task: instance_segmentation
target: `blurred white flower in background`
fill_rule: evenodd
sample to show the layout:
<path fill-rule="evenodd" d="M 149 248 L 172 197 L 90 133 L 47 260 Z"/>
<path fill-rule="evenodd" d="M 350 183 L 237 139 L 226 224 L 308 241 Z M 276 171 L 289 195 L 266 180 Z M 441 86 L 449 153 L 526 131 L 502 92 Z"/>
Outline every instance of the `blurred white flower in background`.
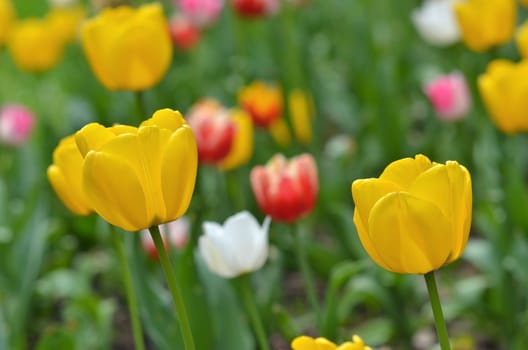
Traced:
<path fill-rule="evenodd" d="M 423 2 L 421 7 L 416 9 L 412 12 L 411 17 L 413 23 L 423 40 L 432 45 L 441 47 L 453 44 L 460 40 L 460 30 L 455 16 L 453 7 L 456 0 L 427 0 Z"/>
<path fill-rule="evenodd" d="M 269 245 L 268 244 L 268 230 L 271 219 L 267 216 L 262 226 L 260 226 L 256 219 L 247 211 L 243 211 L 228 218 L 225 222 L 223 226 L 217 223 L 211 222 L 204 222 L 203 225 L 204 234 L 199 238 L 199 250 L 207 265 L 210 271 L 222 277 L 229 278 L 235 277 L 245 273 L 254 271 L 260 269 L 264 264 L 268 256 Z"/>

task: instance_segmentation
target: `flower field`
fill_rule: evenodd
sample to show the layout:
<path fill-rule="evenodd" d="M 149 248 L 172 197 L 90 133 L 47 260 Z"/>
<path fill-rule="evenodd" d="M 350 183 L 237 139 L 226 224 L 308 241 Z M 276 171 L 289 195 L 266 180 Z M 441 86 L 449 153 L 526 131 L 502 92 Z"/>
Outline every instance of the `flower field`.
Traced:
<path fill-rule="evenodd" d="M 0 0 L 0 350 L 129 350 L 375 350 L 528 350 L 528 151 L 528 1 L 505 0 L 161 0 L 50 0 L 46 1 Z"/>

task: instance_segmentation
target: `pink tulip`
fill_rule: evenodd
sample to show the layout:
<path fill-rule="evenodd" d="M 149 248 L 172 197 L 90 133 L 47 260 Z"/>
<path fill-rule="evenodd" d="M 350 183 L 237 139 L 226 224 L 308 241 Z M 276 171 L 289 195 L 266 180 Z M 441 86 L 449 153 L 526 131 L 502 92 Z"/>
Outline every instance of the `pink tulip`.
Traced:
<path fill-rule="evenodd" d="M 223 7 L 223 0 L 175 0 L 176 4 L 184 15 L 192 21 L 196 26 L 201 27 L 205 27 L 210 25 L 216 20 L 220 13 Z"/>
<path fill-rule="evenodd" d="M 11 105 L 6 105 L 0 109 L 0 142 L 10 145 L 17 146 L 23 144 L 29 137 L 34 126 L 35 120 L 32 112 L 28 109 L 20 105 L 10 104 Z"/>
<path fill-rule="evenodd" d="M 471 96 L 464 76 L 461 73 L 455 72 L 450 74 L 440 76 L 426 84 L 423 89 L 430 101 L 439 117 L 445 121 L 457 120 L 465 116 L 469 111 L 471 107 Z"/>

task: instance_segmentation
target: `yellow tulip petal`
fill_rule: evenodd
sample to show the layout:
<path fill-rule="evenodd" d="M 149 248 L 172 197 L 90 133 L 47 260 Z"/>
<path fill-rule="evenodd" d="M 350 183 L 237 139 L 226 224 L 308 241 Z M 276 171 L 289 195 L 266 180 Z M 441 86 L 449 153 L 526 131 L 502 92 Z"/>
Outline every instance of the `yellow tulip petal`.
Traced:
<path fill-rule="evenodd" d="M 122 157 L 106 154 L 102 152 L 92 151 L 86 155 L 83 168 L 83 187 L 86 198 L 95 211 L 108 222 L 125 230 L 130 231 L 135 231 L 149 227 L 150 223 L 147 213 L 146 200 L 144 193 L 137 174 L 132 166 Z"/>
<path fill-rule="evenodd" d="M 441 209 L 443 213 L 446 217 L 451 218 L 451 231 L 455 240 L 454 249 L 450 259 L 454 260 L 460 256 L 466 244 L 469 234 L 471 221 L 472 199 L 471 181 L 467 169 L 456 162 L 451 161 L 443 165 L 437 165 L 420 175 L 415 181 L 409 190 L 412 195 L 428 201 Z"/>
<path fill-rule="evenodd" d="M 108 89 L 113 90 L 118 87 L 118 82 L 115 80 L 114 75 L 107 63 L 110 59 L 112 54 L 112 44 L 115 39 L 115 30 L 105 22 L 103 15 L 106 11 L 106 10 L 101 13 L 100 17 L 97 17 L 92 20 L 86 21 L 81 28 L 81 42 L 89 63 L 95 75 L 102 84 Z"/>
<path fill-rule="evenodd" d="M 422 200 L 408 193 L 402 192 L 389 194 L 378 201 L 372 209 L 369 218 L 369 227 L 370 237 L 379 254 L 392 271 L 403 273 L 424 274 L 440 267 L 446 263 L 450 257 L 454 239 L 449 221 L 437 206 L 427 201 Z"/>
<path fill-rule="evenodd" d="M 253 124 L 250 116 L 242 110 L 235 110 L 231 112 L 232 118 L 236 126 L 236 132 L 231 149 L 227 156 L 220 161 L 218 165 L 222 170 L 230 170 L 240 166 L 246 163 L 250 160 L 253 153 L 254 141 L 254 133 Z"/>
<path fill-rule="evenodd" d="M 165 108 L 166 109 L 157 110 L 152 116 L 152 117 L 142 122 L 141 126 L 157 126 L 161 128 L 165 128 L 170 130 L 175 131 L 183 125 L 185 124 L 185 120 L 179 111 L 175 111 L 171 109 Z"/>
<path fill-rule="evenodd" d="M 420 154 L 415 156 L 415 158 L 405 158 L 395 161 L 388 165 L 378 179 L 393 182 L 401 186 L 401 188 L 405 189 L 409 187 L 418 175 L 430 168 L 434 164 L 426 157 Z"/>
<path fill-rule="evenodd" d="M 372 208 L 377 201 L 382 197 L 391 192 L 395 192 L 403 190 L 397 183 L 375 178 L 370 178 L 368 179 L 360 179 L 353 182 L 351 187 L 352 195 L 358 214 L 366 228 L 368 225 L 368 219 Z"/>
<path fill-rule="evenodd" d="M 100 151 L 112 157 L 126 159 L 127 163 L 134 171 L 137 176 L 137 180 L 143 189 L 145 196 L 146 206 L 147 210 L 146 214 L 150 223 L 160 223 L 166 215 L 165 205 L 163 197 L 160 179 L 161 159 L 161 152 L 168 142 L 171 132 L 167 129 L 161 129 L 149 126 L 139 128 L 137 135 L 125 134 L 115 137 L 100 148 Z"/>
<path fill-rule="evenodd" d="M 115 138 L 115 134 L 103 126 L 97 123 L 90 123 L 85 126 L 75 134 L 75 140 L 80 152 L 83 157 L 91 150 L 98 150 L 111 139 Z"/>
<path fill-rule="evenodd" d="M 118 135 L 127 134 L 125 133 L 132 134 L 137 134 L 138 130 L 138 128 L 126 125 L 120 124 L 118 124 L 108 128 L 107 129 L 117 136 Z"/>
<path fill-rule="evenodd" d="M 171 56 L 171 52 L 168 46 L 160 51 L 160 47 L 167 46 L 152 38 L 159 37 L 158 32 L 153 30 L 149 27 L 139 27 L 129 28 L 123 35 L 118 37 L 115 43 L 114 54 L 110 62 L 114 74 L 121 79 L 118 88 L 126 88 L 132 90 L 143 90 L 151 86 L 161 79 L 169 65 Z"/>
<path fill-rule="evenodd" d="M 195 184 L 198 162 L 198 158 L 196 142 L 192 130 L 188 125 L 184 125 L 171 135 L 164 152 L 161 163 L 161 185 L 165 203 L 167 219 L 173 220 L 184 214 L 190 203 Z"/>
<path fill-rule="evenodd" d="M 313 338 L 306 336 L 299 336 L 292 341 L 291 346 L 293 350 L 336 350 L 336 345 L 326 339 L 322 338 L 313 339 Z"/>
<path fill-rule="evenodd" d="M 375 261 L 377 264 L 386 269 L 392 271 L 392 269 L 384 262 L 382 258 L 378 253 L 372 241 L 368 232 L 366 224 L 362 220 L 359 216 L 357 208 L 354 212 L 354 216 L 353 219 L 361 242 L 364 248 L 367 252 L 371 259 Z"/>
<path fill-rule="evenodd" d="M 47 173 L 48 179 L 54 190 L 64 204 L 69 210 L 78 215 L 87 215 L 91 213 L 91 208 L 87 206 L 84 200 L 84 194 L 80 193 L 77 189 L 68 182 L 59 167 L 55 165 L 48 166 Z M 82 197 L 82 200 L 78 199 Z"/>

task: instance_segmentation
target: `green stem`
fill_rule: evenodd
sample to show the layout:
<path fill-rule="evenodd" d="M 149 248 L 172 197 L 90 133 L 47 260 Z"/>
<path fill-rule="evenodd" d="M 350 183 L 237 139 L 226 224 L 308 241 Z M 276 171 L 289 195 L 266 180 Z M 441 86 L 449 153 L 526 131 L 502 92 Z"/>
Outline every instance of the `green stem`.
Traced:
<path fill-rule="evenodd" d="M 138 112 L 139 116 L 139 122 L 141 123 L 147 116 L 144 100 L 143 95 L 143 91 L 135 91 L 134 93 Z"/>
<path fill-rule="evenodd" d="M 163 242 L 160 233 L 158 226 L 155 225 L 149 228 L 150 233 L 154 241 L 159 258 L 166 277 L 168 282 L 169 288 L 172 295 L 176 310 L 180 323 L 180 329 L 182 334 L 185 347 L 186 350 L 195 350 L 195 347 L 192 333 L 188 317 L 186 312 L 185 307 L 174 273 L 172 266 L 170 262 Z"/>
<path fill-rule="evenodd" d="M 434 317 L 438 336 L 440 344 L 442 350 L 451 350 L 445 321 L 442 310 L 437 288 L 434 274 L 434 270 L 424 275 L 429 295 Z"/>
<path fill-rule="evenodd" d="M 320 309 L 317 297 L 313 275 L 310 267 L 307 260 L 304 241 L 300 227 L 298 225 L 293 228 L 295 232 L 294 233 L 295 239 L 294 248 L 297 260 L 301 273 L 306 290 L 309 301 L 314 312 L 316 317 L 316 322 L 318 329 L 320 325 Z"/>
<path fill-rule="evenodd" d="M 136 350 L 144 350 L 145 346 L 139 313 L 137 298 L 135 292 L 133 285 L 131 272 L 126 255 L 122 239 L 119 234 L 111 224 L 110 229 L 110 234 L 112 237 L 112 241 L 119 260 L 120 266 L 123 276 L 123 283 L 124 283 L 128 307 L 131 319 L 133 336 Z"/>
<path fill-rule="evenodd" d="M 247 313 L 249 316 L 261 350 L 270 350 L 270 348 L 262 322 L 258 310 L 251 288 L 248 274 L 244 274 L 238 278 L 239 285 L 239 289 L 243 303 Z"/>

